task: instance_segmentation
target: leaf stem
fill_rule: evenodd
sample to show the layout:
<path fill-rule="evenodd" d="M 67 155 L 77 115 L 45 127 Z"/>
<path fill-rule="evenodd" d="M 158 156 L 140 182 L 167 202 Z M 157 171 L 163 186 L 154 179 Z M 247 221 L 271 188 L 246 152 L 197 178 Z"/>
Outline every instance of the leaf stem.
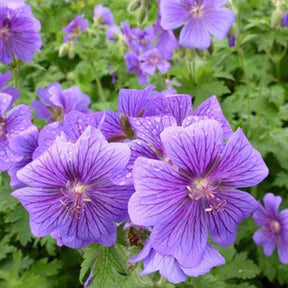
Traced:
<path fill-rule="evenodd" d="M 16 56 L 14 54 L 13 58 L 14 58 L 13 64 L 12 75 L 13 73 L 14 87 L 17 89 L 19 89 L 19 62 Z"/>

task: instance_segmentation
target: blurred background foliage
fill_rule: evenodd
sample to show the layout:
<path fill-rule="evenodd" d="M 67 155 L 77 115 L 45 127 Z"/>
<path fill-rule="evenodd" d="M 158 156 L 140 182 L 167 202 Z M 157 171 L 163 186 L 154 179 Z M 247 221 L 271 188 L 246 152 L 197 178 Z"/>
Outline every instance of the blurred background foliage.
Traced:
<path fill-rule="evenodd" d="M 269 0 L 233 0 L 232 7 L 237 14 L 237 23 L 236 45 L 233 49 L 228 46 L 227 41 L 214 41 L 213 48 L 196 56 L 190 51 L 179 50 L 175 52 L 171 68 L 166 75 L 157 74 L 150 78 L 150 83 L 156 86 L 156 90 L 165 90 L 167 78 L 181 84 L 177 89 L 178 93 L 191 94 L 195 107 L 206 98 L 215 94 L 219 100 L 225 115 L 234 129 L 241 127 L 256 149 L 261 152 L 270 170 L 269 177 L 260 185 L 249 190 L 259 201 L 269 191 L 282 196 L 283 200 L 281 208 L 288 207 L 288 66 L 288 28 L 280 25 L 271 25 L 271 16 L 275 8 Z M 142 89 L 135 75 L 127 73 L 124 58 L 127 48 L 123 41 L 113 42 L 106 40 L 105 33 L 102 27 L 93 26 L 93 7 L 100 3 L 109 7 L 113 14 L 116 25 L 128 19 L 132 27 L 137 27 L 137 14 L 126 12 L 130 0 L 85 0 L 79 1 L 29 0 L 35 16 L 41 21 L 43 46 L 41 53 L 37 53 L 32 63 L 22 64 L 20 71 L 20 103 L 30 104 L 32 99 L 37 99 L 36 90 L 45 87 L 52 82 L 59 82 L 65 88 L 75 85 L 91 97 L 94 110 L 116 109 L 118 92 L 122 88 Z M 116 246 L 109 249 L 94 245 L 79 251 L 57 246 L 51 237 L 36 239 L 30 234 L 28 214 L 16 200 L 10 196 L 9 178 L 3 173 L 0 177 L 0 228 L 1 239 L 0 246 L 0 287 L 7 288 L 82 287 L 90 273 L 95 279 L 88 287 L 110 288 L 143 287 L 175 287 L 156 275 L 139 277 L 140 265 L 128 264 L 127 258 L 136 253 L 137 249 L 128 247 L 126 232 L 121 232 Z M 184 284 L 175 285 L 181 288 L 224 287 L 247 288 L 260 287 L 283 288 L 288 286 L 288 265 L 281 265 L 275 252 L 270 258 L 265 257 L 261 249 L 254 244 L 252 236 L 257 227 L 251 219 L 247 219 L 239 226 L 237 240 L 234 246 L 219 249 L 226 259 L 226 265 L 216 268 L 209 274 L 195 279 L 190 277 Z M 84 14 L 90 23 L 88 30 L 81 35 L 70 56 L 59 57 L 59 49 L 63 42 L 62 28 L 79 14 Z M 157 16 L 157 1 L 154 1 L 141 28 L 154 24 Z M 12 68 L 0 66 L 2 74 Z M 113 85 L 112 78 L 116 76 L 116 81 Z"/>

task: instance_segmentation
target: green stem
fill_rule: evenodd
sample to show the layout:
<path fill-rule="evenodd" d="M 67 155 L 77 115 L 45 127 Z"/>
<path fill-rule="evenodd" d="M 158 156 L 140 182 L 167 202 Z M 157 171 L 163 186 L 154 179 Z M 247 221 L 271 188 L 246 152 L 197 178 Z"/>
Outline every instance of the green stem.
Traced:
<path fill-rule="evenodd" d="M 14 87 L 18 89 L 19 89 L 19 62 L 17 58 L 17 57 L 14 56 L 13 68 L 12 71 L 14 83 Z"/>
<path fill-rule="evenodd" d="M 250 83 L 248 75 L 245 67 L 244 60 L 243 52 L 241 48 L 239 48 L 237 49 L 239 62 L 244 75 L 245 82 L 247 91 L 247 105 L 248 123 L 248 127 L 250 131 L 251 125 L 251 106 L 250 104 L 251 100 Z"/>
<path fill-rule="evenodd" d="M 267 66 L 269 62 L 270 54 L 270 49 L 266 54 L 263 68 L 260 82 L 258 95 L 257 98 L 257 115 L 256 122 L 258 128 L 260 120 L 261 107 L 261 103 L 263 90 L 265 82 Z"/>
<path fill-rule="evenodd" d="M 97 84 L 99 96 L 102 103 L 105 103 L 106 101 L 103 90 L 101 82 L 98 76 L 96 75 L 95 74 L 95 79 Z"/>

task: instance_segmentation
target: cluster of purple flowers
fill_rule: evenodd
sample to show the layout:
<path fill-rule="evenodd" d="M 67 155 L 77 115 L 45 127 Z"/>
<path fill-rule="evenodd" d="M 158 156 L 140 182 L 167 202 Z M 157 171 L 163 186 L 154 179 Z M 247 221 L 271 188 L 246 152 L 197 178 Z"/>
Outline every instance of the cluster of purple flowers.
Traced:
<path fill-rule="evenodd" d="M 10 64 L 16 57 L 25 62 L 29 62 L 33 59 L 35 51 L 40 51 L 41 45 L 42 45 L 41 38 L 39 31 L 41 27 L 40 23 L 33 15 L 30 6 L 24 2 L 24 0 L 11 1 L 7 0 L 2 0 L 0 4 L 0 61 L 6 65 Z"/>
<path fill-rule="evenodd" d="M 193 110 L 190 95 L 154 91 L 154 86 L 148 86 L 145 90 L 122 89 L 119 94 L 118 111 L 93 112 L 88 107 L 90 99 L 76 87 L 63 90 L 59 84 L 53 83 L 46 88 L 37 90 L 40 101 L 34 101 L 32 105 L 36 116 L 48 122 L 40 131 L 30 120 L 30 108 L 23 105 L 10 108 L 17 95 L 8 94 L 10 88 L 6 88 L 0 97 L 1 125 L 1 170 L 9 172 L 12 187 L 17 189 L 12 195 L 18 199 L 30 214 L 30 226 L 33 234 L 37 237 L 49 235 L 56 239 L 58 244 L 74 248 L 82 248 L 93 242 L 109 247 L 116 242 L 116 228 L 119 223 L 127 222 L 130 226 L 146 230 L 150 236 L 142 241 L 144 245 L 142 252 L 130 261 L 144 261 L 144 274 L 160 271 L 163 276 L 173 283 L 184 281 L 187 276 L 196 276 L 209 272 L 211 268 L 223 264 L 225 260 L 208 241 L 209 235 L 219 246 L 227 246 L 235 241 L 238 224 L 255 210 L 258 204 L 250 194 L 236 189 L 256 185 L 267 176 L 268 170 L 259 153 L 251 145 L 240 128 L 234 133 L 222 113 L 217 97 L 213 96 L 204 101 L 197 109 Z M 1 79 L 8 78 L 4 74 Z"/>

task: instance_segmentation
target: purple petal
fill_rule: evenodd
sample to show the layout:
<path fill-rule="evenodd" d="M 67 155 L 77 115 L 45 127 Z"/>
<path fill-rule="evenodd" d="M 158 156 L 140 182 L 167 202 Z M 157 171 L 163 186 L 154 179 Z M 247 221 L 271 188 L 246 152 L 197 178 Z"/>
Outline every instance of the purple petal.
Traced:
<path fill-rule="evenodd" d="M 33 100 L 31 104 L 31 106 L 35 112 L 35 117 L 40 119 L 47 120 L 52 116 L 52 114 L 46 106 L 41 102 L 37 100 Z M 39 88 L 38 92 L 40 90 Z"/>
<path fill-rule="evenodd" d="M 173 0 L 175 1 L 167 0 L 161 0 L 160 4 L 161 18 L 161 25 L 164 29 L 168 30 L 172 30 L 177 28 L 185 24 L 189 18 L 190 16 L 190 12 L 189 14 L 191 4 L 190 4 L 188 0 Z"/>
<path fill-rule="evenodd" d="M 207 9 L 207 11 L 205 11 L 205 25 L 207 25 L 208 31 L 216 38 L 220 40 L 224 40 L 226 38 L 229 31 L 231 27 L 235 20 L 235 15 L 230 9 L 223 7 L 225 8 L 211 9 Z"/>
<path fill-rule="evenodd" d="M 288 264 L 288 209 L 284 209 L 286 210 L 281 211 L 279 215 L 279 220 L 281 228 L 279 229 L 281 229 L 278 240 L 278 254 L 280 261 L 284 264 Z"/>
<path fill-rule="evenodd" d="M 218 203 L 223 203 L 223 206 L 220 208 L 210 212 L 206 212 L 207 217 L 209 224 L 209 228 L 210 234 L 212 238 L 218 245 L 223 246 L 227 246 L 232 244 L 236 239 L 237 227 L 240 222 L 245 218 L 249 216 L 256 208 L 258 203 L 256 201 L 251 195 L 245 192 L 237 190 L 222 190 L 220 194 L 215 194 L 216 200 L 218 200 Z"/>
<path fill-rule="evenodd" d="M 10 108 L 13 102 L 12 100 L 13 100 L 11 95 L 5 93 L 1 93 L 0 91 L 0 118 L 2 118 L 3 117 L 5 112 Z"/>
<path fill-rule="evenodd" d="M 263 229 L 259 229 L 254 233 L 253 238 L 254 242 L 258 245 L 259 245 L 263 246 L 264 254 L 267 256 L 271 256 L 275 248 L 276 244 L 274 237 L 272 237 L 272 235 L 265 233 L 267 232 Z"/>
<path fill-rule="evenodd" d="M 194 48 L 203 50 L 209 48 L 211 42 L 210 40 L 210 36 L 208 28 L 202 21 L 197 21 L 200 19 L 193 19 L 193 18 L 189 20 L 189 21 L 183 28 L 180 33 L 180 37 L 179 41 L 180 45 L 186 48 Z"/>
<path fill-rule="evenodd" d="M 240 128 L 228 139 L 228 140 L 221 154 L 219 164 L 216 168 L 211 174 L 211 178 L 212 178 L 216 181 L 221 180 L 223 186 L 234 187 L 247 187 L 256 185 L 262 181 L 268 174 L 268 169 L 264 162 L 260 153 L 252 147 L 248 140 Z"/>
<path fill-rule="evenodd" d="M 105 117 L 101 127 L 101 130 L 106 139 L 110 140 L 120 138 L 126 139 L 126 136 L 121 127 L 121 124 L 120 115 L 116 112 L 110 110 L 106 110 L 105 113 Z"/>
<path fill-rule="evenodd" d="M 183 272 L 188 275 L 193 277 L 197 277 L 199 276 L 210 272 L 211 268 L 225 264 L 225 260 L 218 251 L 208 244 L 206 247 L 206 249 L 203 257 L 202 260 L 198 266 L 194 268 L 188 268 L 182 267 Z"/>
<path fill-rule="evenodd" d="M 148 85 L 144 90 L 128 89 L 121 89 L 119 93 L 118 108 L 120 113 L 122 113 L 128 116 L 136 117 L 140 117 L 138 116 L 143 114 L 149 107 L 150 102 L 149 102 L 153 94 L 154 85 Z"/>
<path fill-rule="evenodd" d="M 211 120 L 206 120 L 195 123 L 187 128 L 177 127 L 168 127 L 162 132 L 161 137 L 165 150 L 168 156 L 177 167 L 181 169 L 190 176 L 199 177 L 205 176 L 213 166 L 218 156 L 220 148 L 222 147 L 223 139 L 222 130 L 218 122 Z"/>
<path fill-rule="evenodd" d="M 175 211 L 171 214 L 169 218 L 167 217 L 165 222 L 160 224 L 159 221 L 152 231 L 150 238 L 154 249 L 163 255 L 173 255 L 182 266 L 187 267 L 196 267 L 201 263 L 207 244 L 208 235 L 205 212 L 199 202 L 190 200 L 188 197 L 183 199 L 183 203 L 174 204 Z M 159 195 L 162 200 L 164 199 Z"/>
<path fill-rule="evenodd" d="M 7 83 L 11 78 L 12 77 L 12 73 L 10 72 L 6 72 L 8 73 L 2 74 L 0 71 L 0 90 L 2 90 Z"/>
<path fill-rule="evenodd" d="M 100 130 L 90 126 L 89 125 L 77 141 L 75 146 L 77 153 L 73 162 L 78 175 L 81 175 L 82 179 L 79 179 L 83 184 L 88 183 L 90 184 L 102 178 L 109 178 L 111 179 L 125 168 L 128 163 L 130 156 L 130 150 L 128 145 L 120 143 L 112 143 L 108 144 Z"/>
<path fill-rule="evenodd" d="M 282 201 L 282 200 L 281 196 L 275 196 L 275 195 L 271 193 L 267 193 L 264 197 L 264 201 L 266 212 L 270 217 L 276 219 L 278 216 L 278 210 Z"/>
<path fill-rule="evenodd" d="M 60 202 L 62 195 L 56 190 L 56 191 L 39 188 L 23 188 L 16 191 L 12 193 L 12 196 L 18 199 L 29 213 L 30 215 L 30 224 L 31 230 L 34 236 L 39 237 L 49 234 L 55 230 L 58 226 L 62 226 L 69 218 L 69 214 L 65 208 Z"/>
<path fill-rule="evenodd" d="M 132 195 L 129 201 L 128 208 L 129 214 L 131 219 L 134 224 L 148 226 L 165 223 L 175 214 L 175 210 L 186 199 L 187 191 L 186 185 L 187 180 L 185 178 L 178 174 L 178 172 L 165 162 L 155 160 L 147 159 L 140 157 L 135 162 L 133 172 L 134 181 L 136 193 Z"/>

